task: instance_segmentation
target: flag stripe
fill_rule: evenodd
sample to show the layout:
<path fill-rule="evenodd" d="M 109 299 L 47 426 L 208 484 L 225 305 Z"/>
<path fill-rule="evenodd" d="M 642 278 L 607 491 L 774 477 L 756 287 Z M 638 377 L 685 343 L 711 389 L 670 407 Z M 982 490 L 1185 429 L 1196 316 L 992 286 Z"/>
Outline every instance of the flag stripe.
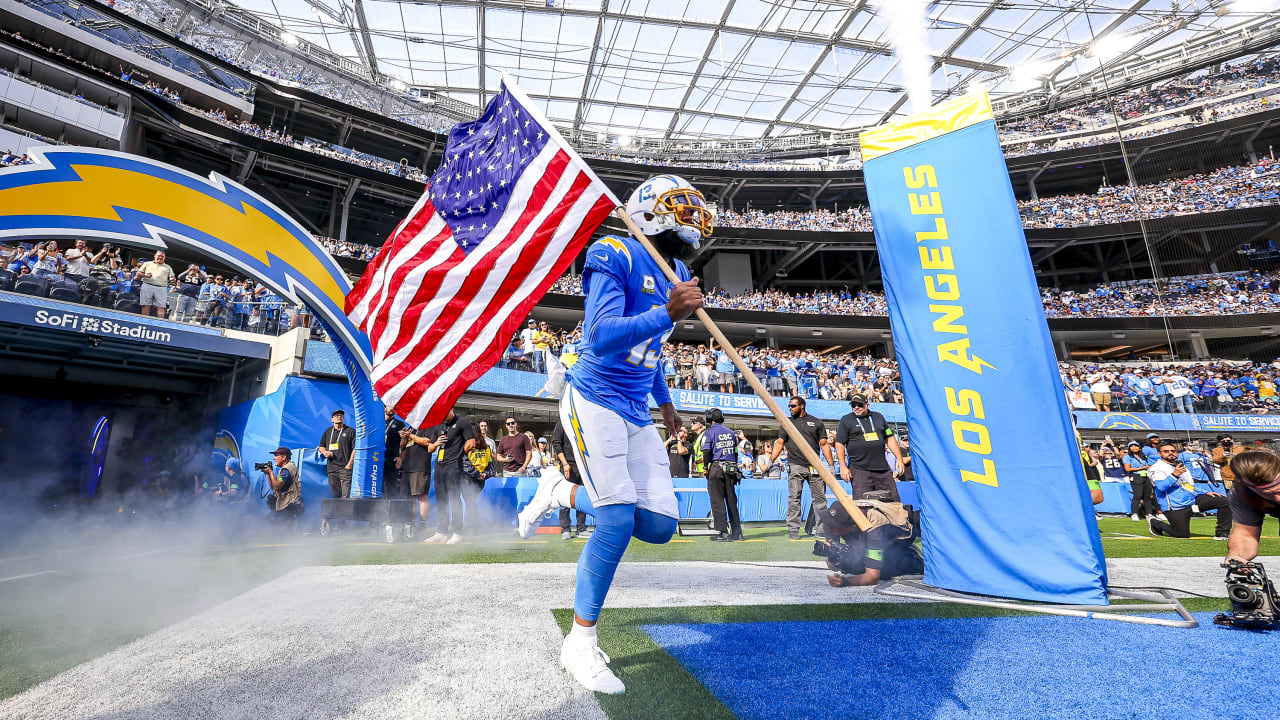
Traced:
<path fill-rule="evenodd" d="M 547 223 L 544 227 L 549 241 L 535 268 L 523 277 L 516 277 L 521 282 L 509 294 L 498 296 L 509 298 L 491 313 L 477 340 L 452 358 L 452 362 L 440 363 L 441 372 L 422 392 L 410 415 L 435 415 L 448 410 L 465 389 L 491 367 L 506 347 L 506 342 L 536 302 L 567 268 L 598 226 L 613 208 L 611 200 L 602 194 L 600 185 L 584 175 L 592 192 L 583 192 L 569 216 L 585 218 L 580 222 Z"/>
<path fill-rule="evenodd" d="M 573 234 L 567 251 L 562 253 L 537 285 L 508 313 L 506 319 L 482 349 L 476 361 L 456 363 L 449 368 L 450 376 L 447 386 L 440 390 L 437 401 L 428 408 L 421 407 L 422 403 L 412 409 L 406 409 L 404 417 L 426 411 L 425 415 L 437 417 L 447 412 L 465 390 L 491 368 L 505 350 L 507 344 L 506 339 L 513 335 L 522 320 L 550 288 L 570 267 L 579 250 L 586 245 L 595 230 L 613 210 L 615 206 L 611 196 L 602 193 L 597 196 L 595 204 Z"/>
<path fill-rule="evenodd" d="M 367 306 L 364 301 L 373 288 L 380 287 L 387 263 L 400 247 L 403 232 L 406 227 L 419 226 L 429 221 L 433 213 L 423 211 L 429 197 L 425 192 L 415 204 L 409 215 L 398 226 L 367 266 L 365 271 L 347 298 L 346 309 L 354 324 L 361 327 L 363 319 L 367 313 Z"/>
<path fill-rule="evenodd" d="M 470 351 L 477 337 L 498 330 L 489 326 L 506 318 L 510 305 L 521 297 L 517 291 L 524 284 L 541 280 L 541 275 L 532 275 L 535 268 L 544 263 L 543 256 L 558 257 L 563 250 L 564 241 L 550 243 L 572 207 L 592 183 L 585 174 L 575 172 L 572 185 L 550 214 L 540 214 L 539 222 L 528 230 L 531 235 L 507 254 L 512 264 L 505 272 L 494 272 L 485 284 L 483 296 L 486 301 L 469 304 L 467 316 L 460 322 L 454 324 L 440 342 L 419 345 L 430 352 L 400 384 L 411 383 L 415 388 L 397 388 L 405 395 L 433 394 L 439 377 Z"/>
<path fill-rule="evenodd" d="M 463 254 L 452 238 L 450 230 L 441 219 L 435 218 L 396 259 L 403 258 L 393 273 L 389 289 L 380 300 L 371 317 L 370 335 L 379 339 L 375 354 L 377 360 L 384 356 L 389 339 L 398 336 L 404 307 L 411 303 L 421 282 L 412 282 L 410 275 L 420 278 L 432 267 L 451 254 Z M 389 320 L 394 327 L 389 329 Z"/>
<path fill-rule="evenodd" d="M 567 156 L 558 152 L 547 167 L 547 171 L 532 188 L 529 202 L 512 222 L 510 232 L 496 240 L 492 246 L 479 248 L 471 253 L 464 262 L 449 270 L 440 279 L 441 287 L 422 314 L 431 321 L 423 320 L 417 332 L 399 341 L 397 353 L 403 353 L 403 360 L 383 376 L 375 375 L 375 381 L 391 386 L 398 384 L 441 343 L 446 332 L 457 322 L 473 322 L 478 311 L 472 300 L 478 297 L 489 300 L 494 289 L 491 285 L 492 274 L 501 267 L 501 272 L 510 272 L 509 267 L 515 256 L 511 251 L 519 252 L 521 244 L 528 242 L 525 236 L 536 230 L 535 220 L 552 210 L 572 181 L 576 172 L 564 173 Z"/>
<path fill-rule="evenodd" d="M 392 292 L 392 280 L 395 270 L 413 256 L 405 254 L 405 250 L 421 240 L 424 233 L 428 238 L 448 228 L 443 220 L 436 216 L 433 209 L 428 202 L 420 213 L 394 241 L 393 249 L 384 262 L 377 270 L 373 288 L 358 310 L 363 324 L 368 331 L 370 316 L 376 314 L 376 309 L 387 293 Z"/>

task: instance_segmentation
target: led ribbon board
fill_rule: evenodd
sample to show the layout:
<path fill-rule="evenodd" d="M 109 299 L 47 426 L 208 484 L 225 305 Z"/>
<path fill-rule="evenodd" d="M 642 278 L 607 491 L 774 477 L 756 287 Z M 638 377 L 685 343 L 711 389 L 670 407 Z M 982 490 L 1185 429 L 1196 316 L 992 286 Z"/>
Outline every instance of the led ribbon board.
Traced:
<path fill-rule="evenodd" d="M 257 194 L 216 173 L 206 179 L 166 164 L 126 153 L 81 147 L 48 147 L 30 150 L 34 164 L 0 169 L 0 237 L 29 239 L 91 237 L 165 249 L 187 250 L 214 256 L 231 268 L 258 280 L 282 298 L 311 308 L 341 354 L 352 392 L 357 438 L 351 497 L 378 497 L 384 425 L 382 409 L 370 382 L 371 352 L 369 340 L 343 313 L 344 298 L 351 286 L 342 270 L 309 233 L 287 214 Z"/>
<path fill-rule="evenodd" d="M 948 101 L 927 112 L 861 134 L 864 170 L 895 345 L 902 377 L 913 462 L 920 495 L 926 567 L 925 582 L 936 587 L 1026 600 L 1106 605 L 1104 556 L 1033 268 L 987 96 L 983 92 Z"/>

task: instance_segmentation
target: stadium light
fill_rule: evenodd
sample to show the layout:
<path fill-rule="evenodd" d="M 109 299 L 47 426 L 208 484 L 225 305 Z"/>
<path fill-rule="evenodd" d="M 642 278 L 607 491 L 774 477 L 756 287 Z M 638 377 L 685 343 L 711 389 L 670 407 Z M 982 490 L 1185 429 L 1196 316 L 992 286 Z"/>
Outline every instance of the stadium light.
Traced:
<path fill-rule="evenodd" d="M 1088 54 L 1103 62 L 1107 62 L 1125 52 L 1141 39 L 1141 35 L 1110 35 L 1095 41 L 1089 50 Z"/>
<path fill-rule="evenodd" d="M 617 137 L 616 143 L 621 147 L 630 147 L 635 139 L 629 135 L 621 135 Z"/>
<path fill-rule="evenodd" d="M 298 46 L 299 40 L 297 36 L 289 32 L 285 32 L 281 34 L 280 39 L 283 44 L 290 46 Z"/>
<path fill-rule="evenodd" d="M 1020 64 L 1011 69 L 1009 77 L 1014 82 L 1019 84 L 1038 81 L 1044 77 L 1056 67 L 1058 63 L 1053 61 L 1043 60 L 1039 61 L 1032 61 Z"/>

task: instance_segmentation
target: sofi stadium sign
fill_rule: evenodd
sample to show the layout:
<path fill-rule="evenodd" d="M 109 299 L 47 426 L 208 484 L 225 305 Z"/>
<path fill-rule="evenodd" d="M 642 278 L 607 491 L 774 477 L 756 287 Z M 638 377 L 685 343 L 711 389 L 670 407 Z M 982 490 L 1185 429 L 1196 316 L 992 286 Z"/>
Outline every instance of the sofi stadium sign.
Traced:
<path fill-rule="evenodd" d="M 172 333 L 154 328 L 141 323 L 123 321 L 71 312 L 62 312 L 39 309 L 34 314 L 34 324 L 97 335 L 119 337 L 152 342 L 167 343 L 172 342 Z"/>

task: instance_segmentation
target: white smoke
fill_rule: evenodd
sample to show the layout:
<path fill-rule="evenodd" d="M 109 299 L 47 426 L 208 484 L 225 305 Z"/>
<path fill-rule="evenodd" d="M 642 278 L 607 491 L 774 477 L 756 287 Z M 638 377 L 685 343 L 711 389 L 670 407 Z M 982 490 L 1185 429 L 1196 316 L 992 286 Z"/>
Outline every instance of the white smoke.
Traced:
<path fill-rule="evenodd" d="M 878 0 L 875 4 L 881 16 L 885 18 L 890 39 L 899 62 L 898 66 L 912 113 L 919 113 L 927 110 L 932 104 L 930 74 L 931 56 L 926 43 L 926 17 L 924 0 Z"/>

